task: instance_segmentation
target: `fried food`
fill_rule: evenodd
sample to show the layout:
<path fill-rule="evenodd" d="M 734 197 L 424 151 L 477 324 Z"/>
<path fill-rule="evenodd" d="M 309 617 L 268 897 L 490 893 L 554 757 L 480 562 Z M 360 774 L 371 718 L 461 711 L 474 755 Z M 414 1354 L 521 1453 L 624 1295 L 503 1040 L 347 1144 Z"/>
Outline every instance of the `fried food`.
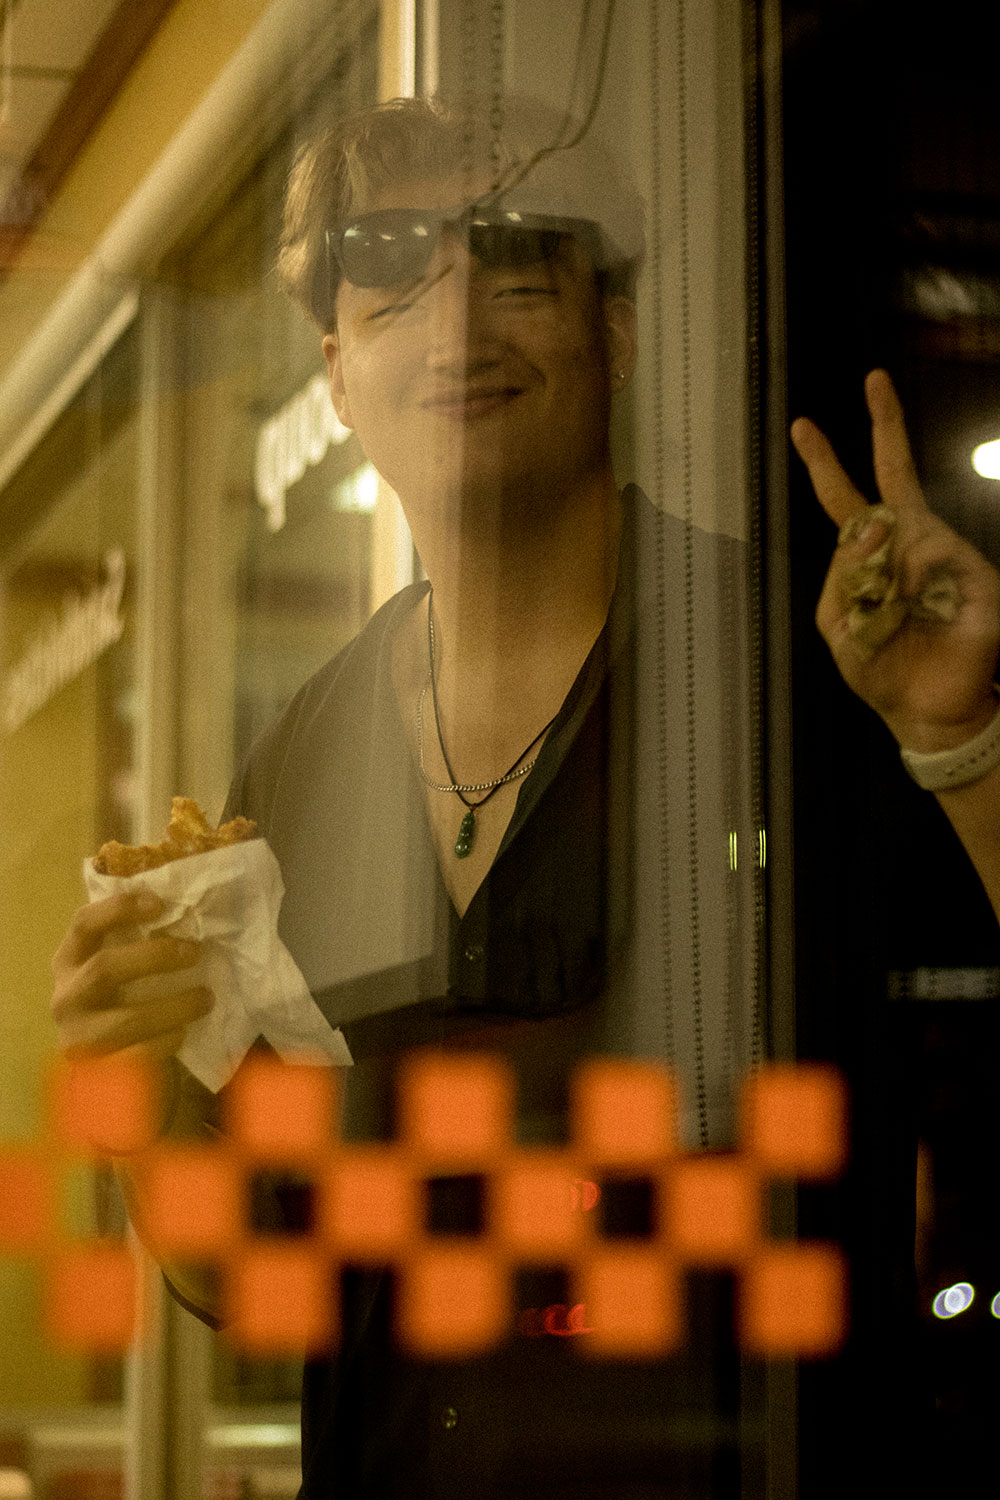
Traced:
<path fill-rule="evenodd" d="M 853 542 L 864 525 L 876 519 L 885 524 L 887 535 L 882 545 L 844 575 L 842 594 L 848 630 L 858 654 L 868 660 L 897 633 L 908 618 L 945 625 L 951 624 L 958 615 L 962 602 L 958 580 L 945 564 L 925 573 L 919 595 L 902 598 L 893 548 L 897 518 L 895 512 L 886 505 L 868 506 L 849 518 L 841 528 L 838 546 Z"/>
<path fill-rule="evenodd" d="M 255 838 L 257 834 L 256 823 L 239 816 L 213 830 L 195 800 L 176 796 L 172 800 L 172 814 L 163 842 L 153 845 L 131 846 L 112 841 L 105 843 L 94 858 L 94 868 L 98 873 L 117 876 L 129 876 L 148 871 L 180 858 L 210 851 Z"/>

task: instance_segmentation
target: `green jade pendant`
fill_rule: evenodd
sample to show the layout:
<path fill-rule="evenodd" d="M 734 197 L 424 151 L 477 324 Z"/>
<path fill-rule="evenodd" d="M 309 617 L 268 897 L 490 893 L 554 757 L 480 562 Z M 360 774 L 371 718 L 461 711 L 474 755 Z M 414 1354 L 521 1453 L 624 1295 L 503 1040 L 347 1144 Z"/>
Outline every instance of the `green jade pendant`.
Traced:
<path fill-rule="evenodd" d="M 462 820 L 457 840 L 454 847 L 454 854 L 460 859 L 468 856 L 471 850 L 475 832 L 475 813 L 473 808 L 469 808 Z"/>

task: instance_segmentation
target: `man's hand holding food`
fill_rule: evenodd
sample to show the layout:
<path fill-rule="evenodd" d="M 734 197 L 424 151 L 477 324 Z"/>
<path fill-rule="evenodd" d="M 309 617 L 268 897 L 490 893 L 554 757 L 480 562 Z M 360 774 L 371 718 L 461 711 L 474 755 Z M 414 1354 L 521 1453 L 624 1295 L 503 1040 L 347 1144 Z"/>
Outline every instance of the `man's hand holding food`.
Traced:
<path fill-rule="evenodd" d="M 175 994 L 154 999 L 140 998 L 129 988 L 130 982 L 195 966 L 201 955 L 201 944 L 169 936 L 137 937 L 137 929 L 160 914 L 163 903 L 153 891 L 122 892 L 84 905 L 76 912 L 51 964 L 55 981 L 51 1006 L 61 1050 L 67 1056 L 106 1054 L 134 1047 L 155 1060 L 171 1056 L 181 1047 L 187 1025 L 210 1011 L 214 996 L 205 986 L 181 987 Z"/>

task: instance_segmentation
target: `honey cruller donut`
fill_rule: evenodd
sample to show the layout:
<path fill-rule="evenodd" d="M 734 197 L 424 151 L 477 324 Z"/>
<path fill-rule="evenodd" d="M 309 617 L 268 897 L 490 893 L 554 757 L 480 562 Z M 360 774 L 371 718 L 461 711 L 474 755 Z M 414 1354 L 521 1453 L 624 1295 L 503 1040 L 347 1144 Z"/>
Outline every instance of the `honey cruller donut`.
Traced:
<path fill-rule="evenodd" d="M 170 821 L 163 842 L 154 845 L 130 846 L 112 840 L 103 845 L 93 860 L 94 869 L 101 874 L 126 877 L 151 870 L 169 862 L 192 855 L 207 852 L 257 837 L 257 825 L 252 821 L 239 816 L 215 829 L 207 821 L 197 802 L 190 798 L 173 797 Z"/>

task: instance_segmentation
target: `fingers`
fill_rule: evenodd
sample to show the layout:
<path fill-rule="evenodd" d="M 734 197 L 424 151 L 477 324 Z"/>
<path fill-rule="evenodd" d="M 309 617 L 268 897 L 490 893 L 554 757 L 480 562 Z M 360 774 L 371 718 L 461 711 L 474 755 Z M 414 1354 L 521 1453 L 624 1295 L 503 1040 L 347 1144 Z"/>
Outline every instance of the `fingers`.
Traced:
<path fill-rule="evenodd" d="M 138 940 L 134 943 L 106 946 L 94 953 L 74 972 L 73 977 L 65 989 L 71 995 L 75 1006 L 86 1009 L 103 1007 L 118 1003 L 117 988 L 131 981 L 192 966 L 199 960 L 201 950 L 199 944 L 164 936 Z"/>
<path fill-rule="evenodd" d="M 790 436 L 797 452 L 806 466 L 818 499 L 826 512 L 839 528 L 852 516 L 859 512 L 867 503 L 864 497 L 853 484 L 837 458 L 830 442 L 816 424 L 806 418 L 799 418 L 792 424 Z"/>
<path fill-rule="evenodd" d="M 884 369 L 870 371 L 865 383 L 866 398 L 872 422 L 873 463 L 877 485 L 883 501 L 897 510 L 912 509 L 925 510 L 925 502 L 914 463 L 906 430 L 903 410 L 891 378 Z"/>
<path fill-rule="evenodd" d="M 163 911 L 163 902 L 153 891 L 147 889 L 130 892 L 122 892 L 107 898 L 89 903 L 78 909 L 60 946 L 53 957 L 52 966 L 54 973 L 65 967 L 77 967 L 101 948 L 106 935 L 118 927 L 150 921 Z"/>
<path fill-rule="evenodd" d="M 896 511 L 925 512 L 927 508 L 911 452 L 902 407 L 891 378 L 884 369 L 875 369 L 866 376 L 865 391 L 872 427 L 873 464 L 880 499 Z M 807 468 L 818 498 L 829 516 L 840 527 L 867 502 L 848 477 L 828 440 L 816 424 L 806 418 L 799 418 L 791 426 L 792 442 Z"/>
<path fill-rule="evenodd" d="M 148 994 L 127 993 L 129 982 L 183 971 L 199 961 L 201 945 L 168 936 L 159 936 L 122 943 L 109 942 L 77 965 L 54 960 L 56 982 L 50 1006 L 62 1049 L 70 1054 L 80 1051 L 109 1051 L 168 1032 L 202 1014 L 212 1001 L 208 991 L 188 989 L 166 995 Z M 100 914 L 94 925 L 112 934 L 119 923 L 114 906 Z M 86 922 L 76 922 L 76 940 L 85 948 L 93 941 Z"/>
<path fill-rule="evenodd" d="M 131 940 L 128 928 L 155 918 L 164 908 L 156 893 L 139 889 L 87 904 L 76 913 L 52 963 L 56 982 L 51 1007 L 62 1050 L 69 1056 L 140 1048 L 146 1056 L 165 1058 L 177 1050 L 190 1023 L 208 1012 L 215 1000 L 210 989 L 189 985 L 160 995 L 158 983 L 130 991 L 131 982 L 182 972 L 200 961 L 202 945 L 163 934 Z"/>
<path fill-rule="evenodd" d="M 171 1055 L 181 1043 L 187 1026 L 209 1012 L 215 998 L 207 987 L 196 987 L 168 996 L 144 1001 L 137 1005 L 82 1013 L 76 1016 L 72 1034 L 62 1045 L 67 1057 L 110 1053 L 141 1045 L 148 1055 L 163 1057 Z"/>

